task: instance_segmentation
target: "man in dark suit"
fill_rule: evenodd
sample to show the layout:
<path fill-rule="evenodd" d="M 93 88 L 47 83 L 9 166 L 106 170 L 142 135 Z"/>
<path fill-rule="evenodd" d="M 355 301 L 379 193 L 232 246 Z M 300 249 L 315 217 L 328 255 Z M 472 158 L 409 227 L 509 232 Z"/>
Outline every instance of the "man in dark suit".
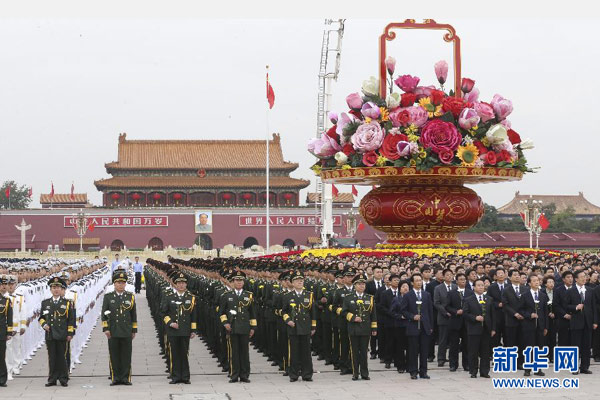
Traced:
<path fill-rule="evenodd" d="M 469 347 L 469 369 L 471 378 L 476 378 L 478 370 L 481 377 L 489 378 L 490 362 L 490 343 L 491 337 L 495 335 L 494 320 L 494 315 L 492 311 L 492 298 L 484 294 L 484 282 L 480 279 L 476 279 L 474 286 L 474 295 L 469 297 L 464 300 L 464 314 L 467 325 Z"/>
<path fill-rule="evenodd" d="M 494 273 L 494 278 L 495 282 L 488 287 L 487 294 L 492 298 L 493 304 L 492 310 L 494 314 L 494 318 L 496 331 L 496 334 L 492 337 L 491 344 L 492 349 L 501 345 L 501 340 L 504 336 L 505 322 L 502 300 L 502 294 L 506 286 L 506 273 L 503 267 L 498 267 Z"/>
<path fill-rule="evenodd" d="M 553 296 L 554 298 L 553 304 L 555 313 L 558 320 L 558 346 L 567 346 L 571 343 L 569 327 L 570 325 L 571 314 L 566 310 L 567 292 L 573 285 L 573 273 L 570 271 L 565 271 L 562 275 L 562 280 L 563 284 L 557 287 L 555 287 Z"/>
<path fill-rule="evenodd" d="M 591 288 L 586 285 L 587 276 L 583 270 L 573 272 L 575 283 L 567 292 L 565 305 L 567 310 L 571 315 L 570 323 L 571 345 L 579 347 L 579 353 L 581 361 L 579 372 L 583 374 L 589 374 L 593 373 L 589 370 L 590 362 L 590 354 L 592 331 L 598 327 L 598 316 L 595 309 L 595 302 L 593 297 Z"/>
<path fill-rule="evenodd" d="M 429 293 L 433 302 L 434 296 L 434 291 L 436 287 L 441 283 L 433 278 L 434 274 L 434 270 L 428 265 L 426 265 L 421 268 L 421 272 L 423 279 L 423 289 Z M 435 345 L 438 339 L 437 311 L 437 310 L 434 306 L 433 311 L 432 319 L 433 325 L 433 332 L 429 344 L 428 358 L 428 362 L 433 362 L 435 357 Z"/>
<path fill-rule="evenodd" d="M 400 371 L 400 351 L 401 351 L 399 339 L 401 326 L 400 321 L 394 318 L 392 311 L 392 305 L 395 299 L 399 298 L 400 294 L 399 289 L 399 285 L 400 279 L 398 275 L 392 274 L 389 279 L 390 284 L 390 288 L 381 293 L 379 297 L 379 304 L 377 304 L 377 308 L 380 312 L 384 321 L 386 341 L 385 348 L 380 347 L 380 350 L 384 352 L 385 369 L 391 368 L 392 361 L 396 369 Z"/>
<path fill-rule="evenodd" d="M 412 379 L 417 379 L 417 372 L 422 379 L 429 379 L 427 372 L 427 363 L 429 344 L 433 330 L 433 302 L 429 293 L 422 289 L 422 278 L 421 274 L 417 273 L 412 275 L 410 279 L 413 287 L 402 299 L 400 307 L 401 314 L 408 320 L 408 324 L 406 333 L 408 340 L 408 369 Z"/>
<path fill-rule="evenodd" d="M 525 319 L 521 322 L 522 330 L 522 339 L 523 347 L 533 346 L 544 347 L 544 338 L 548 331 L 547 302 L 548 300 L 546 295 L 540 288 L 540 278 L 536 275 L 531 275 L 528 279 L 529 289 L 522 294 L 521 301 L 521 307 L 519 312 Z M 540 376 L 545 376 L 544 372 L 540 370 L 534 374 Z M 530 370 L 525 368 L 524 376 L 530 376 Z"/>
<path fill-rule="evenodd" d="M 508 273 L 511 284 L 506 287 L 502 293 L 501 299 L 502 299 L 505 321 L 505 338 L 504 347 L 511 347 L 515 346 L 519 347 L 519 355 L 518 368 L 521 369 L 522 361 L 522 343 L 519 337 L 521 321 L 525 318 L 518 312 L 521 308 L 521 295 L 527 290 L 526 286 L 522 285 L 519 271 L 515 269 L 511 269 Z"/>
<path fill-rule="evenodd" d="M 376 305 L 376 312 L 378 321 L 376 338 L 377 336 L 378 349 L 382 349 L 378 353 L 378 357 L 381 363 L 384 363 L 385 353 L 387 342 L 385 335 L 385 319 L 381 309 L 380 309 L 379 305 L 381 301 L 380 297 L 389 287 L 389 278 L 390 274 L 389 273 L 383 277 L 383 283 L 377 290 L 374 296 L 375 301 Z"/>
<path fill-rule="evenodd" d="M 375 297 L 379 289 L 385 286 L 383 279 L 383 271 L 382 266 L 378 265 L 373 268 L 373 279 L 367 282 L 365 292 Z M 370 359 L 377 359 L 378 350 L 385 351 L 381 347 L 379 329 L 379 323 L 378 325 L 378 335 L 371 336 L 370 343 Z M 378 314 L 377 316 L 379 321 L 380 314 Z"/>
<path fill-rule="evenodd" d="M 448 304 L 448 294 L 451 290 L 456 289 L 456 285 L 453 283 L 454 275 L 451 269 L 448 268 L 443 270 L 443 276 L 444 282 L 436 286 L 434 290 L 434 306 L 437 311 L 438 339 L 438 353 L 437 358 L 439 367 L 443 367 L 447 360 L 448 336 L 449 338 L 448 328 L 451 314 L 446 308 Z"/>
<path fill-rule="evenodd" d="M 450 348 L 449 353 L 450 372 L 455 372 L 458 368 L 458 358 L 459 348 L 462 353 L 462 365 L 464 370 L 468 371 L 468 363 L 467 342 L 468 338 L 466 326 L 466 322 L 464 318 L 464 299 L 473 294 L 467 287 L 466 277 L 464 273 L 458 273 L 455 278 L 457 287 L 448 294 L 448 304 L 446 308 L 451 315 L 449 323 L 449 344 Z"/>

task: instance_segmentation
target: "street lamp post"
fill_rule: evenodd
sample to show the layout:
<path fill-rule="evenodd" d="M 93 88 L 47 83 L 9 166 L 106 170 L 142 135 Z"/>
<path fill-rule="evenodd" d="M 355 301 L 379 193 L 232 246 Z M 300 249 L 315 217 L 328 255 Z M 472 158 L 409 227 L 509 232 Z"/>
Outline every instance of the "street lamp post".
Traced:
<path fill-rule="evenodd" d="M 87 218 L 90 215 L 86 213 L 85 214 L 81 208 L 77 214 L 72 214 L 74 218 L 75 224 L 74 222 L 74 227 L 80 239 L 80 247 L 79 252 L 83 254 L 83 238 L 89 227 L 88 223 Z"/>
<path fill-rule="evenodd" d="M 534 200 L 530 194 L 530 198 L 527 200 L 521 200 L 520 203 L 523 208 L 523 218 L 524 224 L 529 233 L 529 247 L 533 249 L 533 236 L 535 233 L 536 239 L 536 249 L 540 248 L 539 247 L 539 237 L 542 231 L 539 221 L 541 214 L 542 200 Z"/>
<path fill-rule="evenodd" d="M 357 215 L 354 210 L 354 208 L 351 208 L 349 212 L 345 215 L 347 216 L 346 221 L 346 225 L 347 233 L 349 237 L 354 237 L 355 234 L 357 230 Z"/>

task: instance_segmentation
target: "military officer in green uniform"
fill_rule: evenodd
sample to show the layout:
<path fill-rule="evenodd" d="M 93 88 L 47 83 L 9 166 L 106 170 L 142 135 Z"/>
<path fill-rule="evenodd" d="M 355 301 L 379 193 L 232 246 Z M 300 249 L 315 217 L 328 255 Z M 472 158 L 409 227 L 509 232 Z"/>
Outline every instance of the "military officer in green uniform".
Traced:
<path fill-rule="evenodd" d="M 11 301 L 8 297 L 2 297 L 2 294 L 6 292 L 8 283 L 8 278 L 5 274 L 0 277 L 0 285 L 2 288 L 0 291 L 0 387 L 6 387 L 6 384 L 8 376 L 7 368 L 5 359 L 6 357 L 6 342 L 11 339 L 15 333 L 13 330 L 13 313 Z"/>
<path fill-rule="evenodd" d="M 75 318 L 73 304 L 60 295 L 63 288 L 67 288 L 64 280 L 58 277 L 52 277 L 48 283 L 53 296 L 42 301 L 40 315 L 38 320 L 41 326 L 45 331 L 45 339 L 48 352 L 49 368 L 49 374 L 48 381 L 45 386 L 56 386 L 58 380 L 63 387 L 68 386 L 69 374 L 69 368 L 67 361 L 68 346 L 75 332 Z"/>
<path fill-rule="evenodd" d="M 340 354 L 339 359 L 340 375 L 352 374 L 352 363 L 350 351 L 350 344 L 348 334 L 348 326 L 346 322 L 345 315 L 342 313 L 344 301 L 346 296 L 352 293 L 352 279 L 356 274 L 356 270 L 350 266 L 343 271 L 343 286 L 335 291 L 332 308 L 335 312 L 338 320 L 339 340 L 339 348 Z"/>
<path fill-rule="evenodd" d="M 227 333 L 228 339 L 230 370 L 230 383 L 238 382 L 238 378 L 241 382 L 249 383 L 250 366 L 249 355 L 249 338 L 253 336 L 257 325 L 255 314 L 253 297 L 252 293 L 243 289 L 246 276 L 244 272 L 240 271 L 236 271 L 230 276 L 233 283 L 233 290 L 225 293 L 221 297 L 219 309 L 220 319 Z"/>
<path fill-rule="evenodd" d="M 137 320 L 135 298 L 133 293 L 125 291 L 127 276 L 126 272 L 122 270 L 116 270 L 112 278 L 115 291 L 105 294 L 101 314 L 103 331 L 108 338 L 109 356 L 109 363 L 111 375 L 111 386 L 118 385 L 131 385 L 131 369 L 132 341 L 136 334 L 137 330 Z"/>
<path fill-rule="evenodd" d="M 179 383 L 190 384 L 190 373 L 188 357 L 190 339 L 195 337 L 197 329 L 197 320 L 196 297 L 186 289 L 188 280 L 186 276 L 183 272 L 176 272 L 172 277 L 175 287 L 175 291 L 167 301 L 163 302 L 161 309 L 161 313 L 165 326 L 170 351 L 169 368 L 171 375 L 170 385 Z"/>
<path fill-rule="evenodd" d="M 377 335 L 377 325 L 374 296 L 365 293 L 367 277 L 365 273 L 361 272 L 353 278 L 354 292 L 344 297 L 342 313 L 347 322 L 347 328 L 350 341 L 350 347 L 353 377 L 352 380 L 358 380 L 360 375 L 362 379 L 369 380 L 368 361 L 368 348 L 370 337 Z"/>
<path fill-rule="evenodd" d="M 304 381 L 312 381 L 313 369 L 311 354 L 310 341 L 312 335 L 314 335 L 316 327 L 316 305 L 312 291 L 304 290 L 304 274 L 297 270 L 291 275 L 293 290 L 288 293 L 283 297 L 282 306 L 282 313 L 283 321 L 287 324 L 288 342 L 288 349 L 290 366 L 288 371 L 290 382 L 296 382 L 300 375 Z"/>

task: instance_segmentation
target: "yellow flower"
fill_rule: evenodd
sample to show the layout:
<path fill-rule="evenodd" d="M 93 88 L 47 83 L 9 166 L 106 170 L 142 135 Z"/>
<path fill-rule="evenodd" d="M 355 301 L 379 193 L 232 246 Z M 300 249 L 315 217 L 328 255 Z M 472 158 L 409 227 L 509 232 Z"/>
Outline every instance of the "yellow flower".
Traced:
<path fill-rule="evenodd" d="M 432 102 L 431 104 L 431 99 L 428 97 L 424 97 L 419 100 L 419 103 L 421 107 L 425 109 L 428 113 L 429 118 L 433 118 L 435 116 L 440 116 L 443 114 L 441 108 L 442 110 L 442 105 L 435 106 Z"/>
<path fill-rule="evenodd" d="M 357 304 L 363 304 L 364 302 L 364 301 L 359 299 L 358 301 L 357 299 Z"/>
<path fill-rule="evenodd" d="M 424 148 L 423 147 L 419 147 L 419 151 L 418 156 L 419 158 L 424 159 L 427 157 L 427 154 Z"/>
<path fill-rule="evenodd" d="M 409 163 L 411 167 L 415 167 L 416 165 L 416 160 L 412 159 L 410 159 Z"/>
<path fill-rule="evenodd" d="M 380 115 L 381 121 L 383 121 L 384 122 L 389 120 L 389 111 L 388 109 L 384 107 L 380 107 Z"/>
<path fill-rule="evenodd" d="M 294 303 L 290 303 L 290 305 L 292 308 L 296 307 L 296 304 Z"/>
<path fill-rule="evenodd" d="M 382 156 L 379 156 L 377 157 L 376 166 L 381 167 L 385 166 L 385 165 L 388 160 L 386 157 Z"/>
<path fill-rule="evenodd" d="M 419 136 L 413 134 L 409 134 L 407 135 L 409 142 L 414 142 L 414 143 L 418 142 L 419 138 Z"/>
<path fill-rule="evenodd" d="M 351 169 L 351 166 L 347 164 L 346 164 L 342 166 L 342 169 Z"/>
<path fill-rule="evenodd" d="M 367 117 L 365 117 L 365 120 L 364 120 L 366 124 L 369 124 L 371 122 L 371 118 Z"/>
<path fill-rule="evenodd" d="M 490 147 L 490 143 L 487 137 L 486 137 L 481 140 L 482 144 L 486 147 Z"/>
<path fill-rule="evenodd" d="M 404 131 L 404 133 L 410 136 L 411 135 L 416 136 L 413 134 L 416 134 L 418 130 L 418 128 L 416 125 L 412 124 L 410 124 Z"/>
<path fill-rule="evenodd" d="M 322 168 L 320 165 L 314 165 L 311 168 L 317 177 L 318 176 L 321 174 Z"/>
<path fill-rule="evenodd" d="M 475 126 L 473 126 L 468 132 L 469 134 L 473 136 L 476 135 L 478 127 L 477 125 Z"/>
<path fill-rule="evenodd" d="M 468 145 L 458 147 L 457 156 L 462 162 L 461 166 L 466 166 L 470 167 L 474 166 L 478 158 L 479 153 L 478 149 L 475 145 L 471 144 L 466 144 Z"/>

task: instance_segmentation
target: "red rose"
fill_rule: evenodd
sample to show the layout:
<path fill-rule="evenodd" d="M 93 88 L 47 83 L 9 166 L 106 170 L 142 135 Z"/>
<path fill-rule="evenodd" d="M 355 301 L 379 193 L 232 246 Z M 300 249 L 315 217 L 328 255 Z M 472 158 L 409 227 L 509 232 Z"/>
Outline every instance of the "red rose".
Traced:
<path fill-rule="evenodd" d="M 457 119 L 461 112 L 465 107 L 465 103 L 462 98 L 450 97 L 446 97 L 442 103 L 442 109 L 447 112 L 451 112 Z"/>
<path fill-rule="evenodd" d="M 414 105 L 414 104 L 416 100 L 416 94 L 412 93 L 404 93 L 401 95 L 401 99 L 400 106 L 403 107 L 408 107 Z"/>
<path fill-rule="evenodd" d="M 380 154 L 390 160 L 396 160 L 400 157 L 398 153 L 397 146 L 398 142 L 403 141 L 407 141 L 407 136 L 403 134 L 397 134 L 393 135 L 391 134 L 387 134 L 384 139 L 381 147 L 379 150 Z"/>
<path fill-rule="evenodd" d="M 498 158 L 499 159 L 506 162 L 512 162 L 512 157 L 510 153 L 506 150 L 501 150 L 499 154 L 497 154 Z"/>
<path fill-rule="evenodd" d="M 477 148 L 479 150 L 479 154 L 482 155 L 488 153 L 488 149 L 484 146 L 482 142 L 478 141 L 474 141 L 473 143 Z"/>
<path fill-rule="evenodd" d="M 437 153 L 439 158 L 441 162 L 445 164 L 449 164 L 453 161 L 454 157 L 454 151 L 448 148 L 443 148 Z"/>
<path fill-rule="evenodd" d="M 506 132 L 508 133 L 508 137 L 510 141 L 513 145 L 521 143 L 521 139 L 519 134 L 515 131 L 511 129 L 510 129 Z"/>
<path fill-rule="evenodd" d="M 376 162 L 378 157 L 377 153 L 374 152 L 376 151 L 370 151 L 368 152 L 363 154 L 363 156 L 362 161 L 364 165 L 369 167 L 374 166 Z"/>
<path fill-rule="evenodd" d="M 346 156 L 350 156 L 350 155 L 355 153 L 354 147 L 353 147 L 352 143 L 347 143 L 343 146 L 342 151 Z"/>
<path fill-rule="evenodd" d="M 395 127 L 404 126 L 408 126 L 410 119 L 410 115 L 408 111 L 406 110 L 402 110 L 398 108 L 396 109 L 390 113 L 389 117 L 392 122 L 392 125 Z"/>
<path fill-rule="evenodd" d="M 443 92 L 440 90 L 432 90 L 430 96 L 431 100 L 434 105 L 440 105 L 442 102 L 444 98 L 444 92 Z"/>
<path fill-rule="evenodd" d="M 339 143 L 340 136 L 336 133 L 337 126 L 335 125 L 333 125 L 326 133 L 329 137 L 335 140 Z"/>
<path fill-rule="evenodd" d="M 492 151 L 490 151 L 485 154 L 485 162 L 489 165 L 494 165 L 497 163 L 496 154 Z"/>

